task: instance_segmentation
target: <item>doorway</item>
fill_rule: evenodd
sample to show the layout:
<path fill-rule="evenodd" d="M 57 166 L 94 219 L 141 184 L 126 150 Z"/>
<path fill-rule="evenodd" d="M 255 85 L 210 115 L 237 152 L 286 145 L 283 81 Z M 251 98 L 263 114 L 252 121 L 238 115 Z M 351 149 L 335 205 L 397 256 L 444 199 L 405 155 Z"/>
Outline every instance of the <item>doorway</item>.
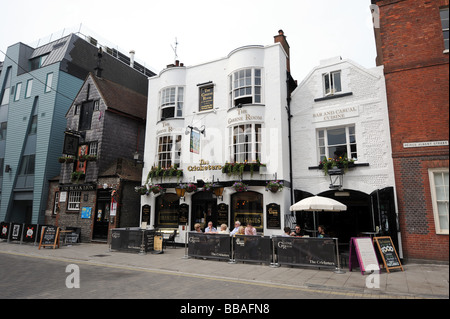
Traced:
<path fill-rule="evenodd" d="M 99 190 L 98 193 L 96 209 L 94 219 L 93 235 L 93 239 L 98 240 L 107 240 L 110 217 L 111 193 L 107 190 Z"/>
<path fill-rule="evenodd" d="M 219 227 L 217 224 L 218 219 L 217 206 L 217 199 L 213 196 L 211 192 L 198 192 L 192 196 L 191 224 L 191 231 L 193 231 L 196 223 L 200 223 L 202 231 L 206 227 L 209 221 L 213 221 L 213 226 L 217 228 Z"/>

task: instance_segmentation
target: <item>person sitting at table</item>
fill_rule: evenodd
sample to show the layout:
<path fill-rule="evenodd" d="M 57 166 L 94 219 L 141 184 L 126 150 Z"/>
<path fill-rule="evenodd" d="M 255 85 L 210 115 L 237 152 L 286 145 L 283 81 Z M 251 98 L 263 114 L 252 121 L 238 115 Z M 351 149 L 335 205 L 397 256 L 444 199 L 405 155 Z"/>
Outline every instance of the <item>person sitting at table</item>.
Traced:
<path fill-rule="evenodd" d="M 196 223 L 194 226 L 194 228 L 195 232 L 202 233 L 201 226 L 199 223 Z"/>
<path fill-rule="evenodd" d="M 298 237 L 302 237 L 304 236 L 304 232 L 301 228 L 300 225 L 296 225 L 295 227 L 295 231 L 290 234 L 291 236 Z"/>
<path fill-rule="evenodd" d="M 291 231 L 290 227 L 284 227 L 284 234 L 281 236 L 286 237 L 290 237 L 291 235 Z"/>
<path fill-rule="evenodd" d="M 244 226 L 240 226 L 238 229 L 238 231 L 233 235 L 245 235 L 245 228 Z"/>
<path fill-rule="evenodd" d="M 247 225 L 245 229 L 245 235 L 257 235 L 256 229 L 253 227 L 251 223 L 247 223 Z"/>
<path fill-rule="evenodd" d="M 234 236 L 237 232 L 238 234 L 239 229 L 241 225 L 242 224 L 238 221 L 236 221 L 235 224 L 235 228 L 230 232 L 230 236 Z"/>
<path fill-rule="evenodd" d="M 320 238 L 326 238 L 330 236 L 325 233 L 325 227 L 323 225 L 319 225 L 318 228 L 318 233 L 317 237 Z"/>
<path fill-rule="evenodd" d="M 217 233 L 222 234 L 228 234 L 230 233 L 226 224 L 222 224 L 221 226 L 221 230 Z"/>
<path fill-rule="evenodd" d="M 205 233 L 217 233 L 217 230 L 214 226 L 213 228 L 213 224 L 212 221 L 209 221 L 208 223 L 208 227 L 205 228 Z"/>

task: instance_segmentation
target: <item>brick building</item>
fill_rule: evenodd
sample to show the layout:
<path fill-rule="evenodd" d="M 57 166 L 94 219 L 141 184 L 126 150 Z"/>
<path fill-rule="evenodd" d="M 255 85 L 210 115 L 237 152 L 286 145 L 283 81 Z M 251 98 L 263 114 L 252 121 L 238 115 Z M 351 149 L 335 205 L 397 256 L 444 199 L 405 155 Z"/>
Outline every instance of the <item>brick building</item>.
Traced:
<path fill-rule="evenodd" d="M 406 259 L 425 259 L 449 262 L 449 202 L 449 96 L 449 0 L 428 1 L 424 0 L 405 0 L 401 1 L 383 0 L 373 0 L 374 23 L 377 48 L 377 65 L 384 65 L 389 112 L 392 150 L 397 191 L 400 230 L 402 234 L 403 251 Z"/>

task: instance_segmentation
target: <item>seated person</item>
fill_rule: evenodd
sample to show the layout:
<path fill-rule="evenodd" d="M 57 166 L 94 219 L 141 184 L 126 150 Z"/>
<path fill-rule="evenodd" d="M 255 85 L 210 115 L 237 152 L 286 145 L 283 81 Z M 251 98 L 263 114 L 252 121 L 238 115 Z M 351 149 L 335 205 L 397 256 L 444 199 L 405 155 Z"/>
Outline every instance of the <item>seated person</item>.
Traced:
<path fill-rule="evenodd" d="M 251 223 L 247 223 L 247 225 L 245 229 L 245 235 L 257 235 L 257 231 L 256 230 L 252 225 Z"/>
<path fill-rule="evenodd" d="M 291 235 L 290 236 L 291 231 L 290 227 L 284 227 L 284 234 L 281 236 L 286 237 L 290 237 Z"/>
<path fill-rule="evenodd" d="M 214 226 L 213 228 L 213 224 L 212 221 L 209 221 L 208 223 L 208 227 L 205 228 L 205 233 L 217 233 L 217 230 Z"/>
<path fill-rule="evenodd" d="M 321 226 L 318 226 L 318 233 L 317 237 L 320 238 L 326 238 L 330 236 L 325 233 L 325 227 L 323 225 L 319 225 Z"/>
<path fill-rule="evenodd" d="M 235 228 L 230 232 L 230 236 L 232 236 L 236 234 L 238 232 L 241 225 L 242 224 L 238 221 L 236 221 L 235 224 Z"/>
<path fill-rule="evenodd" d="M 202 233 L 201 226 L 199 223 L 196 223 L 194 226 L 194 231 L 200 233 Z"/>
<path fill-rule="evenodd" d="M 236 235 L 245 235 L 245 228 L 244 226 L 240 226 L 238 230 L 235 234 Z"/>
<path fill-rule="evenodd" d="M 290 234 L 292 236 L 297 237 L 301 237 L 305 235 L 304 232 L 299 225 L 296 225 L 295 227 L 295 231 Z"/>
<path fill-rule="evenodd" d="M 230 233 L 226 224 L 222 224 L 221 226 L 221 230 L 217 233 L 222 234 L 228 234 Z"/>

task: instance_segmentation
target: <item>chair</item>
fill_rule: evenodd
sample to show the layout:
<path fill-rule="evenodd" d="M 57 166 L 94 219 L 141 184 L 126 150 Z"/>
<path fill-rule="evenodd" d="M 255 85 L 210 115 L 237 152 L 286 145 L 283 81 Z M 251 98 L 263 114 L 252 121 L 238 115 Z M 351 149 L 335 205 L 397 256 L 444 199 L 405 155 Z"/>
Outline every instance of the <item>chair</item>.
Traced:
<path fill-rule="evenodd" d="M 175 242 L 175 238 L 177 233 L 177 230 L 173 230 L 175 231 L 171 234 L 170 235 L 168 239 L 163 240 L 163 244 L 165 248 L 169 242 L 170 244 L 171 242 L 172 248 L 176 248 Z"/>

